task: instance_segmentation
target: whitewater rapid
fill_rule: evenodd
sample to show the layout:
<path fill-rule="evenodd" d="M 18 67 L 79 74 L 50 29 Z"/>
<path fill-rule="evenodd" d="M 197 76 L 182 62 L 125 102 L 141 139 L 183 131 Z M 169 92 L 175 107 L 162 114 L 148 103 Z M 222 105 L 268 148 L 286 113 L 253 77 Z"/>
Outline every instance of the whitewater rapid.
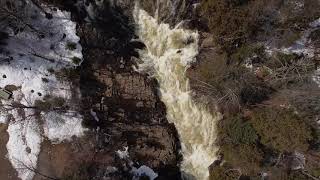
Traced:
<path fill-rule="evenodd" d="M 145 72 L 154 77 L 158 80 L 160 86 L 161 98 L 167 108 L 167 116 L 168 120 L 174 123 L 179 135 L 182 146 L 183 161 L 181 167 L 185 179 L 194 179 L 203 180 L 208 179 L 209 173 L 208 168 L 216 158 L 217 147 L 215 146 L 216 132 L 216 122 L 220 119 L 220 115 L 209 113 L 206 108 L 192 101 L 190 90 L 189 81 L 185 74 L 189 64 L 195 60 L 195 57 L 198 53 L 198 33 L 178 28 L 171 29 L 168 24 L 158 23 L 157 19 L 151 16 L 145 11 L 136 6 L 134 13 L 134 17 L 136 25 L 136 32 L 142 42 L 146 45 L 145 49 L 139 51 L 141 62 L 138 66 L 138 71 Z"/>

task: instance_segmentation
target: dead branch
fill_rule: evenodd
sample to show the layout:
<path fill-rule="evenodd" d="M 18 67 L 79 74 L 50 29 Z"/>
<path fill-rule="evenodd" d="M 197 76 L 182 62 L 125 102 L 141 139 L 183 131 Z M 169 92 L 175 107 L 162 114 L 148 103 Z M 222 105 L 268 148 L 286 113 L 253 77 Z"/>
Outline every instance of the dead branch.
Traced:
<path fill-rule="evenodd" d="M 15 104 L 7 104 L 5 105 L 1 104 L 0 107 L 6 108 L 7 110 L 18 109 L 34 109 L 37 107 L 31 106 L 26 106 L 22 104 L 18 103 L 13 103 Z"/>
<path fill-rule="evenodd" d="M 280 64 L 280 67 L 265 67 L 271 69 L 272 72 L 267 76 L 266 81 L 273 85 L 278 83 L 281 82 L 287 82 L 291 80 L 293 80 L 302 81 L 310 76 L 310 72 L 314 69 L 314 62 L 306 58 L 300 58 L 300 59 L 292 61 L 292 62 L 285 64 L 278 59 L 276 59 L 276 62 Z"/>
<path fill-rule="evenodd" d="M 47 175 L 37 170 L 36 168 L 32 167 L 31 167 L 27 165 L 23 162 L 17 159 L 13 159 L 18 162 L 19 162 L 20 165 L 24 167 L 21 169 L 26 169 L 35 173 L 36 174 L 37 174 L 47 179 L 56 180 L 60 180 L 60 179 L 53 177 Z"/>
<path fill-rule="evenodd" d="M 44 56 L 37 53 L 33 50 L 32 51 L 34 52 L 30 52 L 30 54 L 36 57 L 43 59 L 52 63 L 56 62 L 55 61 L 55 60 Z"/>
<path fill-rule="evenodd" d="M 278 166 L 278 165 L 281 161 L 283 154 L 284 153 L 280 153 L 274 166 Z"/>
<path fill-rule="evenodd" d="M 314 180 L 320 180 L 320 178 L 314 176 L 310 174 L 306 171 L 305 170 L 301 170 L 301 172 L 304 176 L 305 175 Z"/>

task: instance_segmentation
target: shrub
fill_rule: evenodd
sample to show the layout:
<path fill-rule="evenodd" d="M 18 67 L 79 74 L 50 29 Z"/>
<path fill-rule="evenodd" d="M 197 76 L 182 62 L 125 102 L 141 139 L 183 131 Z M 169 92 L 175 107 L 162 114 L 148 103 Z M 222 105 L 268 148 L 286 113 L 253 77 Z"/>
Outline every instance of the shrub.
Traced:
<path fill-rule="evenodd" d="M 316 124 L 314 128 L 314 125 L 311 130 L 312 138 L 312 140 L 310 142 L 310 149 L 317 151 L 320 151 L 320 130 Z"/>
<path fill-rule="evenodd" d="M 201 7 L 204 17 L 208 18 L 209 25 L 209 29 L 211 30 L 214 35 L 215 41 L 225 49 L 232 49 L 236 47 L 238 43 L 243 43 L 249 33 L 250 19 L 248 16 L 248 11 L 247 6 L 242 6 L 248 2 L 246 1 L 238 1 L 238 4 L 236 1 L 214 0 L 205 0 L 201 3 Z"/>
<path fill-rule="evenodd" d="M 228 171 L 228 170 L 233 168 L 228 166 L 229 165 L 224 165 L 222 166 L 217 166 L 211 169 L 213 170 L 210 170 L 210 173 L 209 180 L 233 180 L 239 177 L 239 173 L 238 173 L 234 171 Z"/>
<path fill-rule="evenodd" d="M 309 145 L 308 142 L 311 138 L 311 134 L 310 127 L 296 114 L 290 109 L 268 108 L 260 108 L 255 110 L 251 119 L 251 122 L 253 126 L 260 138 L 260 142 L 264 145 L 275 150 L 279 152 L 292 152 L 295 150 L 306 151 Z"/>
<path fill-rule="evenodd" d="M 44 83 L 48 83 L 50 81 L 46 78 L 42 78 L 42 80 Z"/>
<path fill-rule="evenodd" d="M 271 0 L 245 0 L 241 1 L 231 0 L 202 0 L 201 7 L 203 18 L 207 19 L 209 28 L 211 32 L 214 36 L 215 42 L 219 44 L 223 49 L 230 52 L 251 40 L 255 40 L 260 39 L 264 40 L 271 35 L 279 37 L 281 45 L 287 46 L 291 44 L 300 37 L 300 30 L 308 27 L 310 22 L 317 19 L 320 15 L 319 7 L 320 5 L 318 0 L 307 0 L 303 1 L 303 7 L 298 11 L 296 1 Z"/>
<path fill-rule="evenodd" d="M 276 58 L 278 59 L 282 66 L 286 66 L 291 65 L 291 64 L 299 59 L 299 56 L 295 54 L 287 54 L 279 52 L 276 54 Z"/>
<path fill-rule="evenodd" d="M 232 117 L 228 119 L 222 120 L 222 122 L 220 122 L 224 125 L 220 125 L 222 129 L 218 130 L 221 132 L 219 133 L 221 137 L 221 135 L 231 139 L 233 144 L 255 144 L 258 139 L 258 137 L 250 122 L 246 121 L 240 116 L 238 115 L 239 116 Z M 225 134 L 226 132 L 226 135 L 222 135 L 223 134 Z"/>
<path fill-rule="evenodd" d="M 248 58 L 253 58 L 251 57 L 256 56 L 262 60 L 259 61 L 263 61 L 265 57 L 265 51 L 264 46 L 258 45 L 244 45 L 242 46 L 236 50 L 236 52 L 231 55 L 231 59 L 234 61 L 238 63 L 242 63 Z"/>
<path fill-rule="evenodd" d="M 244 176 L 245 175 L 255 175 L 259 172 L 261 171 L 260 162 L 262 162 L 263 158 L 263 153 L 254 145 L 241 144 L 237 145 L 226 144 L 221 147 L 221 151 L 223 155 L 225 161 L 229 163 L 234 167 L 240 168 Z"/>
<path fill-rule="evenodd" d="M 313 41 L 320 41 L 320 29 L 318 29 L 316 30 L 311 32 L 310 36 L 308 37 Z"/>
<path fill-rule="evenodd" d="M 77 48 L 77 44 L 73 42 L 67 42 L 66 45 L 66 49 L 70 50 L 71 51 L 75 50 Z"/>
<path fill-rule="evenodd" d="M 72 61 L 75 65 L 79 65 L 81 63 L 81 59 L 77 57 L 73 57 L 72 60 Z"/>
<path fill-rule="evenodd" d="M 75 68 L 64 68 L 59 71 L 56 71 L 55 74 L 58 80 L 62 81 L 66 80 L 67 81 L 71 81 L 73 82 L 79 79 L 80 75 L 79 69 Z"/>
<path fill-rule="evenodd" d="M 219 104 L 221 108 L 227 111 L 238 111 L 242 105 L 255 104 L 267 99 L 273 91 L 266 85 L 260 80 L 256 76 L 256 75 L 240 64 L 236 63 L 232 63 L 228 64 L 228 57 L 224 54 L 209 54 L 211 58 L 204 57 L 197 67 L 188 74 L 188 76 L 191 80 L 196 79 L 190 83 L 193 89 L 194 89 L 198 92 L 203 92 L 205 95 L 213 97 L 217 99 Z M 252 52 L 258 52 L 258 48 Z"/>
<path fill-rule="evenodd" d="M 46 70 L 50 73 L 54 73 L 56 71 L 52 68 L 50 68 Z"/>
<path fill-rule="evenodd" d="M 201 7 L 202 13 L 202 17 L 208 20 L 208 25 L 210 30 L 214 36 L 215 42 L 219 44 L 225 51 L 231 52 L 243 44 L 247 43 L 251 39 L 257 39 L 257 34 L 263 34 L 263 32 L 268 33 L 268 31 L 272 29 L 272 26 L 276 20 L 274 16 L 274 11 L 278 9 L 278 5 L 281 0 L 276 0 L 272 1 L 264 0 L 257 1 L 253 0 L 243 0 L 239 1 L 235 0 L 202 0 Z"/>
<path fill-rule="evenodd" d="M 280 37 L 280 41 L 278 45 L 278 46 L 283 47 L 281 46 L 288 47 L 293 44 L 299 39 L 300 39 L 301 36 L 299 31 L 293 31 L 289 29 L 290 30 L 285 30 Z"/>
<path fill-rule="evenodd" d="M 226 163 L 235 168 L 240 168 L 242 173 L 248 175 L 253 175 L 259 171 L 260 167 L 260 162 L 262 162 L 263 154 L 256 145 L 259 139 L 259 138 L 255 130 L 249 121 L 245 120 L 242 116 L 239 115 L 235 116 L 231 116 L 219 122 L 218 127 L 218 143 L 220 147 L 220 152 L 223 156 Z M 219 167 L 213 171 L 211 175 L 212 179 L 214 179 L 221 175 L 221 177 L 217 179 L 223 179 L 229 177 L 221 171 L 223 167 Z M 232 169 L 230 166 L 228 169 Z"/>
<path fill-rule="evenodd" d="M 197 70 L 196 73 L 199 77 L 199 79 L 205 82 L 213 85 L 217 84 L 218 85 L 222 79 L 224 74 L 228 67 L 227 64 L 227 58 L 226 54 L 214 54 L 209 58 L 203 59 L 197 67 L 196 70 Z"/>
<path fill-rule="evenodd" d="M 266 86 L 261 83 L 252 83 L 247 86 L 243 86 L 240 91 L 240 95 L 241 103 L 244 104 L 250 105 L 254 104 L 259 103 L 267 99 L 268 99 L 270 93 L 271 94 L 273 92 L 272 89 Z"/>

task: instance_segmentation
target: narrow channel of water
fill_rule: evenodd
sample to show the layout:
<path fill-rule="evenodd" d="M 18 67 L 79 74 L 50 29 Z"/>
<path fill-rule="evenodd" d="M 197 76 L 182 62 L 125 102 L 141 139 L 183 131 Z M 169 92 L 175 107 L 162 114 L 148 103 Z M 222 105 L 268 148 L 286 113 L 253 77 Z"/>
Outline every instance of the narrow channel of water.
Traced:
<path fill-rule="evenodd" d="M 158 81 L 160 85 L 161 98 L 167 108 L 167 118 L 174 123 L 177 129 L 182 146 L 183 161 L 181 165 L 181 169 L 185 174 L 191 175 L 185 179 L 192 179 L 203 180 L 208 179 L 208 168 L 212 162 L 216 159 L 217 148 L 214 143 L 216 138 L 216 124 L 220 116 L 211 114 L 203 107 L 193 102 L 190 93 L 189 81 L 185 73 L 188 66 L 195 58 L 198 53 L 198 33 L 178 28 L 171 29 L 168 24 L 158 23 L 156 19 L 151 16 L 145 11 L 136 6 L 134 12 L 134 16 L 137 27 L 136 32 L 142 42 L 146 45 L 145 49 L 140 51 L 140 58 L 143 62 L 138 65 L 138 71 L 147 72 L 150 76 L 154 76 Z"/>

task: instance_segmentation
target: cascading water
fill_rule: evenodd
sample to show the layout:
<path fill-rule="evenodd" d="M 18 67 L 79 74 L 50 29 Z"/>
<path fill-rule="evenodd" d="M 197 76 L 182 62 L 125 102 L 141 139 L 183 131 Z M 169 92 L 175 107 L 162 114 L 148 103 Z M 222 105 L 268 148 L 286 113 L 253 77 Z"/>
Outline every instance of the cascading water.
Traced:
<path fill-rule="evenodd" d="M 174 123 L 179 134 L 182 147 L 183 161 L 181 165 L 181 170 L 187 175 L 185 179 L 194 179 L 203 180 L 207 179 L 209 174 L 208 169 L 210 165 L 216 158 L 216 153 L 217 149 L 214 144 L 216 137 L 215 125 L 220 116 L 217 112 L 214 116 L 203 107 L 193 102 L 190 93 L 188 79 L 185 74 L 188 64 L 194 60 L 198 52 L 198 33 L 177 28 L 171 29 L 168 24 L 158 23 L 156 19 L 151 16 L 145 11 L 136 6 L 134 12 L 134 17 L 137 27 L 136 32 L 140 39 L 146 45 L 145 49 L 140 51 L 140 58 L 143 62 L 138 65 L 138 71 L 146 72 L 157 79 L 160 85 L 161 99 L 166 104 L 167 110 L 167 118 Z"/>

